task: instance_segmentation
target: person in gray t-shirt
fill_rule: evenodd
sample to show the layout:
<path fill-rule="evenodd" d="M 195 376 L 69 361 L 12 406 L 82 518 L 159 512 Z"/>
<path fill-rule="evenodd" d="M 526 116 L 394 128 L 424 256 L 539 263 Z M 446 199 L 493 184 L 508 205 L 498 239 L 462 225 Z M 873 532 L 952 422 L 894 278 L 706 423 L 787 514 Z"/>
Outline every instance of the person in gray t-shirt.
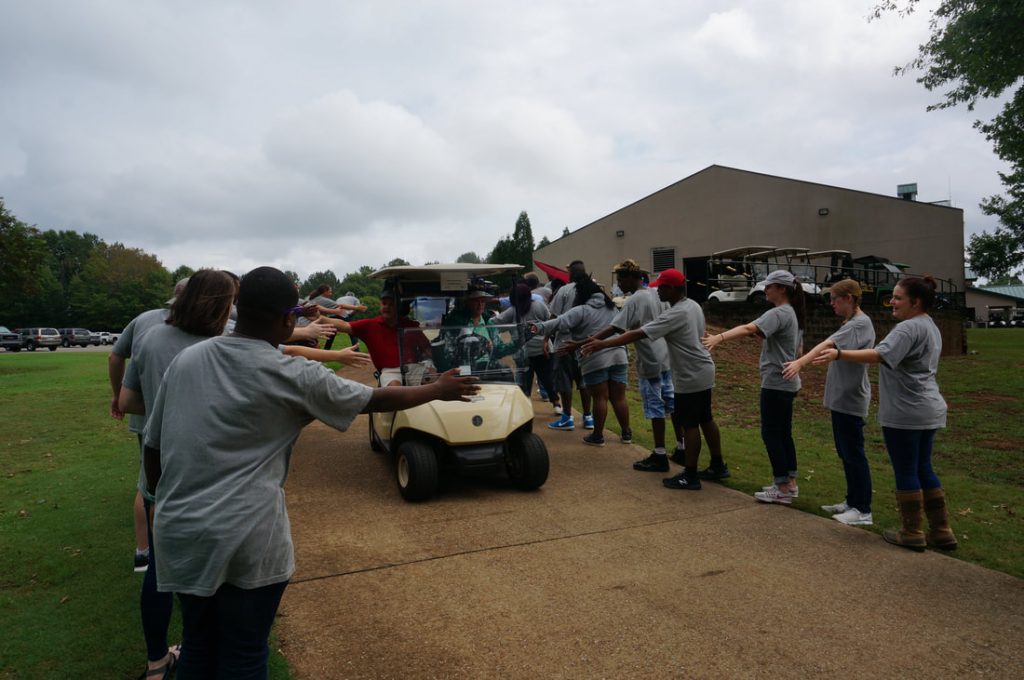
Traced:
<path fill-rule="evenodd" d="M 760 358 L 761 387 L 760 400 L 761 434 L 772 466 L 773 483 L 753 495 L 759 502 L 789 504 L 798 494 L 797 456 L 792 434 L 793 401 L 800 386 L 799 376 L 787 380 L 783 376 L 783 365 L 801 354 L 800 350 L 805 304 L 803 288 L 790 271 L 775 270 L 765 278 L 765 298 L 774 306 L 753 322 L 738 326 L 718 335 L 704 335 L 703 344 L 710 350 L 727 339 L 757 335 L 764 338 Z"/>
<path fill-rule="evenodd" d="M 372 388 L 343 379 L 321 364 L 283 354 L 277 347 L 293 332 L 297 295 L 290 279 L 280 270 L 261 266 L 241 278 L 236 332 L 187 347 L 169 364 L 148 417 L 144 439 L 147 483 L 156 500 L 154 536 L 161 559 L 156 566 L 159 590 L 178 593 L 182 613 L 183 637 L 180 675 L 204 677 L 208 669 L 265 666 L 268 653 L 267 638 L 282 595 L 294 571 L 294 555 L 283 489 L 294 444 L 305 425 L 316 419 L 344 430 L 359 413 L 410 408 L 435 399 L 460 400 L 476 392 L 475 377 L 458 377 L 455 370 L 442 374 L 436 382 L 420 386 Z"/>
<path fill-rule="evenodd" d="M 731 475 L 722 457 L 720 432 L 711 412 L 712 393 L 715 377 L 715 366 L 709 351 L 700 343 L 706 329 L 702 309 L 685 295 L 685 276 L 677 269 L 666 269 L 650 286 L 656 287 L 659 299 L 672 306 L 642 326 L 606 340 L 596 339 L 585 344 L 583 350 L 585 354 L 605 347 L 616 346 L 647 339 L 666 342 L 674 388 L 676 409 L 673 413 L 673 423 L 677 432 L 682 431 L 685 438 L 684 469 L 681 474 L 663 480 L 663 485 L 669 488 L 683 490 L 701 490 L 701 479 L 724 479 Z M 655 452 L 647 459 L 634 463 L 634 469 L 645 471 L 668 471 L 668 463 L 664 452 L 659 455 Z M 698 471 L 702 430 L 711 454 L 711 466 L 703 472 Z"/>
<path fill-rule="evenodd" d="M 874 349 L 848 350 L 839 347 L 821 351 L 813 363 L 825 363 L 838 360 L 867 364 L 879 363 L 879 419 L 896 482 L 896 494 L 902 525 L 900 529 L 888 529 L 883 532 L 885 541 L 922 552 L 928 544 L 946 550 L 957 548 L 957 539 L 950 527 L 946 498 L 939 479 L 932 466 L 932 450 L 936 431 L 946 425 L 947 406 L 939 391 L 936 376 L 942 345 L 941 333 L 928 313 L 935 300 L 935 281 L 930 277 L 905 277 L 896 285 L 891 299 L 893 315 L 899 322 Z M 921 530 L 923 513 L 927 516 L 930 529 L 927 535 Z"/>
<path fill-rule="evenodd" d="M 864 419 L 868 414 L 870 398 L 870 384 L 866 365 L 849 362 L 829 363 L 824 392 L 824 405 L 830 410 L 835 444 L 838 456 L 842 462 L 847 487 L 845 499 L 837 504 L 820 506 L 839 522 L 852 525 L 869 525 L 873 522 L 871 511 L 872 488 L 870 469 L 864 448 Z M 834 333 L 798 359 L 786 364 L 783 374 L 784 379 L 794 377 L 825 349 L 837 348 L 844 351 L 873 348 L 875 338 L 874 327 L 869 317 L 859 309 L 862 292 L 860 284 L 850 278 L 836 283 L 830 289 L 830 300 L 835 313 L 845 319 L 842 326 Z"/>

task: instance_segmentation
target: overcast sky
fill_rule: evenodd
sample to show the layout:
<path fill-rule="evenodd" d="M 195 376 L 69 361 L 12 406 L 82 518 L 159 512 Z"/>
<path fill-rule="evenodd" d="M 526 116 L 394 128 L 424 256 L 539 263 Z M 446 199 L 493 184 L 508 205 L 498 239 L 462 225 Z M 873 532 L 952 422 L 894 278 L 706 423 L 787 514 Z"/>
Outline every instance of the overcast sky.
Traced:
<path fill-rule="evenodd" d="M 559 236 L 713 164 L 891 195 L 899 183 L 918 182 L 922 201 L 950 199 L 964 210 L 967 234 L 996 226 L 976 205 L 1001 189 L 996 171 L 1006 169 L 971 122 L 994 115 L 995 104 L 927 113 L 924 108 L 940 99 L 908 77 L 893 77 L 893 66 L 908 62 L 928 35 L 929 0 L 912 17 L 865 20 L 876 0 L 610 1 L 472 2 L 133 0 L 116 1 L 4 1 L 0 23 L 0 194 L 13 214 L 44 229 L 72 229 L 154 252 L 166 266 L 217 266 L 241 273 L 262 263 L 307 274 L 328 268 L 340 275 L 399 256 L 414 263 L 450 261 L 468 250 L 485 255 L 526 209 L 536 238 Z"/>

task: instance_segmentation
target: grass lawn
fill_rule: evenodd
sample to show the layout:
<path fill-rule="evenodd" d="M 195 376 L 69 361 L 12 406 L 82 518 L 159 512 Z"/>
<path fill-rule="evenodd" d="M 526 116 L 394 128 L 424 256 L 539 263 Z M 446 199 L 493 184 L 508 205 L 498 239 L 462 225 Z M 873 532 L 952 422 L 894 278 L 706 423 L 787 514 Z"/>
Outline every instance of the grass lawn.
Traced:
<path fill-rule="evenodd" d="M 935 468 L 947 492 L 952 525 L 961 544 L 953 556 L 1024 578 L 1024 369 L 1024 333 L 1011 329 L 968 329 L 969 355 L 942 359 L 938 377 L 940 388 L 949 406 L 948 426 L 937 434 L 933 456 Z M 771 469 L 760 436 L 758 407 L 759 383 L 757 360 L 760 345 L 755 338 L 730 342 L 712 352 L 718 368 L 714 412 L 722 433 L 724 457 L 733 474 L 724 484 L 751 494 L 772 481 Z M 800 470 L 800 495 L 792 507 L 824 516 L 821 505 L 836 503 L 845 498 L 845 478 L 833 445 L 829 413 L 822 405 L 825 368 L 811 367 L 802 372 L 803 386 L 794 406 L 794 434 Z M 874 397 L 865 432 L 865 444 L 872 472 L 874 492 L 873 510 L 874 526 L 862 528 L 880 535 L 884 528 L 897 526 L 894 479 L 877 420 L 877 367 L 870 368 Z M 631 422 L 636 444 L 654 447 L 636 391 L 629 390 Z M 619 432 L 613 415 L 609 414 L 609 429 Z M 708 458 L 705 447 L 700 463 L 706 465 Z"/>
<path fill-rule="evenodd" d="M 142 671 L 145 651 L 137 609 L 141 576 L 131 571 L 133 537 L 131 509 L 138 462 L 135 436 L 107 414 L 106 354 L 60 352 L 0 354 L 0 542 L 0 680 L 77 677 L 134 678 Z M 936 468 L 948 492 L 955 530 L 962 543 L 955 557 L 1024 577 L 1024 528 L 1019 514 L 1024 506 L 1024 398 L 1024 333 L 1011 329 L 969 330 L 970 355 L 943 359 L 938 379 L 950 407 L 949 427 L 936 437 Z M 757 341 L 736 341 L 715 352 L 718 369 L 715 407 L 732 473 L 729 486 L 751 493 L 770 480 L 770 469 L 760 440 L 758 414 Z M 804 372 L 805 387 L 797 400 L 794 428 L 801 470 L 801 494 L 794 507 L 823 515 L 817 506 L 842 500 L 845 489 L 841 468 L 833 448 L 828 413 L 820 404 L 824 371 L 813 367 Z M 874 412 L 865 431 L 875 483 L 874 532 L 895 524 L 894 484 Z M 633 429 L 638 445 L 652 445 L 636 398 L 631 403 Z M 289 678 L 286 661 L 276 652 L 272 657 L 271 678 Z M 171 628 L 171 642 L 180 626 L 176 619 Z"/>

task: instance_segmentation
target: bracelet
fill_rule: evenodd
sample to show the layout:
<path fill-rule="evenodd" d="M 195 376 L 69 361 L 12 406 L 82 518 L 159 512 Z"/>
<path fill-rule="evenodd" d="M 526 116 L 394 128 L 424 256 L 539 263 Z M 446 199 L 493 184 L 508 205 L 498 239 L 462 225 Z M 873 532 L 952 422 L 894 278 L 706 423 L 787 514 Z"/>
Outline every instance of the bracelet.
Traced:
<path fill-rule="evenodd" d="M 725 340 L 724 335 L 724 333 L 720 333 L 719 336 L 721 341 L 723 341 Z"/>
<path fill-rule="evenodd" d="M 838 347 L 836 347 L 837 354 L 836 356 L 836 360 L 840 360 L 841 358 L 841 354 L 842 350 Z"/>

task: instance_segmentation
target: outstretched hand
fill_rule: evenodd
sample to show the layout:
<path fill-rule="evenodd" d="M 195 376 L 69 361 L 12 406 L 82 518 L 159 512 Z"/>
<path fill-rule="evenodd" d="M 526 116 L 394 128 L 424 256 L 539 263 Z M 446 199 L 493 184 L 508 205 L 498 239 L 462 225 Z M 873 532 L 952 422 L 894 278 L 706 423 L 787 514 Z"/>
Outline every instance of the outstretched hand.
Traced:
<path fill-rule="evenodd" d="M 829 363 L 837 358 L 839 353 L 837 349 L 824 349 L 815 356 L 812 361 L 812 364 L 817 365 L 821 365 Z"/>
<path fill-rule="evenodd" d="M 709 335 L 705 330 L 705 334 L 701 338 L 701 342 L 706 349 L 711 350 L 721 342 L 723 338 L 721 334 Z"/>
<path fill-rule="evenodd" d="M 588 356 L 594 352 L 606 347 L 603 341 L 593 338 L 588 338 L 580 347 L 581 354 L 585 357 Z"/>
<path fill-rule="evenodd" d="M 480 380 L 477 376 L 459 376 L 459 368 L 453 368 L 441 374 L 434 383 L 438 389 L 439 395 L 435 398 L 446 401 L 471 401 L 469 397 L 479 392 L 480 388 L 476 383 Z"/>
<path fill-rule="evenodd" d="M 356 367 L 367 367 L 371 365 L 372 361 L 369 354 L 361 352 L 355 347 L 351 347 L 339 351 L 338 361 L 349 366 Z"/>
<path fill-rule="evenodd" d="M 802 366 L 798 360 L 783 363 L 784 368 L 782 376 L 785 380 L 791 380 L 799 374 L 802 368 Z"/>

